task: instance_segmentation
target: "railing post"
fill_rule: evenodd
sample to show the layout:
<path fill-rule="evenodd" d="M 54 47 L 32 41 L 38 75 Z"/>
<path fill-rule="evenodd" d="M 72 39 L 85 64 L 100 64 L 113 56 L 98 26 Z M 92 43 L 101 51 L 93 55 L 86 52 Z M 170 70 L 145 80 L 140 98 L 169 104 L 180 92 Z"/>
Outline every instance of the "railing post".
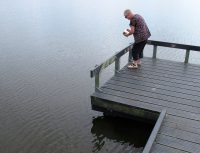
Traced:
<path fill-rule="evenodd" d="M 156 59 L 157 51 L 157 46 L 155 44 L 153 47 L 153 58 Z"/>
<path fill-rule="evenodd" d="M 131 62 L 132 58 L 132 48 L 129 48 L 129 51 L 128 62 Z"/>
<path fill-rule="evenodd" d="M 120 69 L 120 58 L 116 57 L 115 62 L 115 74 L 117 74 Z"/>
<path fill-rule="evenodd" d="M 185 63 L 188 63 L 189 60 L 190 50 L 187 49 L 186 51 L 185 58 Z"/>
<path fill-rule="evenodd" d="M 99 90 L 100 82 L 100 74 L 99 73 L 95 75 L 95 91 L 98 91 Z"/>

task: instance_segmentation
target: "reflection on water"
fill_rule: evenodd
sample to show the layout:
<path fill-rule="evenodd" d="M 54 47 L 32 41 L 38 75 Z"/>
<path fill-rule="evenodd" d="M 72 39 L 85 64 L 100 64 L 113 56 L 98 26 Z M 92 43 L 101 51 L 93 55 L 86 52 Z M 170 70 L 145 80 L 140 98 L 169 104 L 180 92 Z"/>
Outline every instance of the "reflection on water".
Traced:
<path fill-rule="evenodd" d="M 107 117 L 102 116 L 93 119 L 93 125 L 91 131 L 94 137 L 93 142 L 94 145 L 93 150 L 95 153 L 99 151 L 103 148 L 105 143 L 109 140 L 122 145 L 126 145 L 125 144 L 137 152 L 141 152 L 146 143 L 151 132 L 153 127 L 153 125 L 137 122 L 133 120 L 121 118 L 110 117 L 106 116 Z"/>

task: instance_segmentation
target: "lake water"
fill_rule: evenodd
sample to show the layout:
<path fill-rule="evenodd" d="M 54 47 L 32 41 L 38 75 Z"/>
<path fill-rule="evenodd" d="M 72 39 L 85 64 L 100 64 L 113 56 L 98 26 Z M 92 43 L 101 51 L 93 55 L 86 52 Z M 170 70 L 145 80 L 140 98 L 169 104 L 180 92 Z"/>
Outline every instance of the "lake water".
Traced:
<path fill-rule="evenodd" d="M 123 30 L 128 27 L 128 21 L 124 19 L 123 14 L 124 9 L 130 8 L 144 17 L 149 27 L 152 34 L 151 39 L 179 43 L 184 43 L 192 45 L 200 45 L 200 17 L 199 0 L 168 0 L 164 1 L 156 0 L 149 1 L 143 0 L 125 0 L 121 1 L 91 0 L 84 1 L 78 0 L 71 1 L 67 0 L 1 0 L 0 3 L 0 117 L 0 153 L 62 153 L 119 152 L 138 152 L 142 150 L 138 143 L 134 138 L 129 137 L 127 133 L 117 131 L 109 130 L 109 127 L 116 127 L 118 122 L 124 123 L 122 129 L 128 127 L 134 129 L 138 125 L 133 123 L 128 124 L 123 121 L 113 121 L 102 116 L 102 114 L 91 110 L 90 103 L 90 95 L 94 90 L 94 80 L 89 78 L 89 70 L 132 42 L 133 38 L 126 38 L 122 36 Z M 185 52 L 181 50 L 160 48 L 158 54 L 158 58 L 166 58 L 172 60 L 183 61 Z M 191 55 L 190 62 L 199 64 L 200 54 L 194 51 Z M 145 56 L 152 56 L 152 47 L 145 47 Z M 112 75 L 112 69 L 108 69 L 105 76 L 101 81 L 104 81 Z M 136 136 L 133 131 L 130 136 Z M 141 133 L 148 130 L 141 129 Z M 101 130 L 104 126 L 107 130 Z"/>

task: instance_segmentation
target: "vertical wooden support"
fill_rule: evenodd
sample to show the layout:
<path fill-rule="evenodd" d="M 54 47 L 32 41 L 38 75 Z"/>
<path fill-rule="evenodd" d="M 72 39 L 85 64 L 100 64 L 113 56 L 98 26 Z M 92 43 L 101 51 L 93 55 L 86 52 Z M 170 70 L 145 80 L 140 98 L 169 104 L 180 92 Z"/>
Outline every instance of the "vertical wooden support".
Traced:
<path fill-rule="evenodd" d="M 130 47 L 129 50 L 128 62 L 131 62 L 132 58 L 132 49 Z"/>
<path fill-rule="evenodd" d="M 185 58 L 185 63 L 188 63 L 189 60 L 190 50 L 187 49 L 186 51 Z"/>
<path fill-rule="evenodd" d="M 95 91 L 98 91 L 99 90 L 100 82 L 100 74 L 99 73 L 95 75 Z"/>
<path fill-rule="evenodd" d="M 120 69 L 120 58 L 116 57 L 115 62 L 115 74 L 117 74 Z"/>
<path fill-rule="evenodd" d="M 156 59 L 157 51 L 157 46 L 155 44 L 153 47 L 153 58 Z"/>

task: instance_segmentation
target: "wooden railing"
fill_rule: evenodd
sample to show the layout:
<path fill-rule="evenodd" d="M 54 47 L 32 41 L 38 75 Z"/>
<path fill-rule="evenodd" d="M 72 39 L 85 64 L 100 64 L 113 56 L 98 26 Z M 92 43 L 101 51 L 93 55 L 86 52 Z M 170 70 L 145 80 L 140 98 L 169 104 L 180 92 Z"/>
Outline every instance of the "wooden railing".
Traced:
<path fill-rule="evenodd" d="M 155 142 L 156 137 L 161 127 L 161 125 L 165 117 L 166 113 L 166 109 L 163 109 L 160 114 L 153 129 L 149 138 L 146 144 L 142 153 L 150 153 L 152 147 L 154 142 Z"/>
<path fill-rule="evenodd" d="M 129 52 L 128 61 L 130 61 L 132 57 L 131 55 L 131 51 L 133 46 L 133 44 L 130 45 L 122 50 L 118 52 L 113 56 L 101 64 L 95 67 L 96 68 L 90 71 L 90 76 L 91 78 L 95 77 L 95 91 L 99 90 L 100 82 L 100 73 L 106 68 L 110 65 L 115 62 L 115 75 L 120 69 L 120 58 L 124 55 Z M 196 46 L 181 44 L 165 42 L 160 41 L 148 40 L 147 44 L 149 45 L 153 45 L 153 54 L 152 58 L 156 58 L 157 52 L 158 47 L 164 47 L 173 48 L 182 49 L 186 51 L 185 55 L 185 59 L 184 62 L 187 63 L 188 63 L 189 59 L 190 51 L 200 51 L 200 46 Z"/>
<path fill-rule="evenodd" d="M 173 48 L 182 49 L 186 51 L 185 57 L 185 61 L 183 62 L 188 63 L 189 59 L 190 51 L 200 51 L 200 46 L 196 46 L 181 44 L 174 43 L 164 42 L 158 41 L 148 40 L 147 44 L 149 45 L 153 45 L 154 46 L 153 53 L 153 58 L 156 58 L 157 50 L 157 48 L 158 46 L 163 47 Z"/>

